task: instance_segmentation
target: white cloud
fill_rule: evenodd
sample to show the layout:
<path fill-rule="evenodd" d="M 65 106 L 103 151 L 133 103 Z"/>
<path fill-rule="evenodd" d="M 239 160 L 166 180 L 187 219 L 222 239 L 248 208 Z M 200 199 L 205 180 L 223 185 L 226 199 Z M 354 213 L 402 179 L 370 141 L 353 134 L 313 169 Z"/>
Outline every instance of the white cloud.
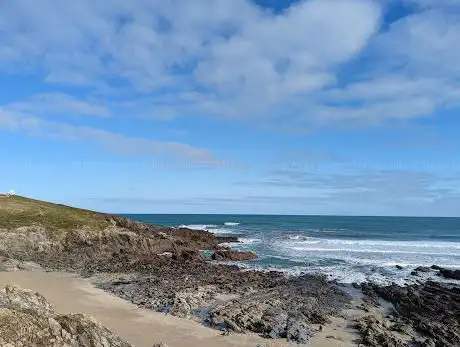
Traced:
<path fill-rule="evenodd" d="M 47 121 L 32 114 L 20 112 L 14 112 L 10 110 L 0 108 L 0 128 L 12 132 L 19 132 L 34 136 L 43 137 L 54 140 L 90 142 L 101 145 L 119 153 L 134 154 L 159 155 L 166 155 L 166 159 L 173 159 L 206 165 L 212 165 L 220 163 L 209 150 L 178 142 L 157 141 L 127 136 L 120 134 L 100 129 L 84 126 L 77 126 L 61 122 Z"/>
<path fill-rule="evenodd" d="M 267 12 L 247 0 L 202 0 L 193 2 L 182 0 L 168 1 L 129 1 L 119 0 L 110 2 L 84 0 L 66 4 L 56 0 L 45 0 L 39 3 L 28 0 L 2 3 L 0 14 L 0 35 L 5 47 L 2 51 L 3 62 L 9 67 L 39 69 L 45 74 L 47 82 L 97 86 L 112 79 L 132 84 L 140 92 L 153 92 L 164 86 L 173 86 L 184 91 L 197 88 L 205 91 L 200 99 L 209 100 L 191 107 L 212 114 L 249 116 L 263 114 L 271 104 L 282 102 L 291 96 L 319 90 L 335 80 L 333 69 L 358 54 L 378 27 L 381 10 L 376 2 L 369 0 L 322 0 L 302 1 L 280 15 Z M 243 105 L 246 110 L 235 110 Z"/>
<path fill-rule="evenodd" d="M 79 100 L 69 95 L 62 93 L 43 93 L 34 95 L 28 100 L 10 104 L 5 107 L 9 109 L 21 112 L 32 112 L 36 114 L 47 116 L 52 115 L 66 116 L 71 115 L 85 115 L 99 117 L 108 117 L 110 114 L 109 110 L 103 105 L 94 101 Z"/>
<path fill-rule="evenodd" d="M 371 0 L 320 0 L 300 1 L 279 15 L 265 10 L 246 0 L 175 0 L 97 1 L 83 0 L 69 3 L 56 0 L 18 0 L 1 3 L 0 8 L 0 66 L 17 72 L 40 71 L 48 83 L 86 85 L 99 94 L 111 90 L 111 98 L 120 93 L 125 95 L 134 110 L 144 109 L 142 116 L 158 119 L 170 119 L 184 115 L 205 115 L 238 118 L 271 118 L 300 126 L 346 123 L 379 123 L 386 120 L 405 119 L 431 115 L 439 109 L 458 106 L 460 72 L 458 42 L 460 36 L 459 1 L 449 0 L 430 2 L 422 0 L 412 2 L 421 5 L 420 10 L 391 24 L 387 31 L 379 31 L 384 2 Z M 158 103 L 158 93 L 173 100 L 169 103 Z M 366 64 L 361 64 L 358 57 L 366 57 Z"/>

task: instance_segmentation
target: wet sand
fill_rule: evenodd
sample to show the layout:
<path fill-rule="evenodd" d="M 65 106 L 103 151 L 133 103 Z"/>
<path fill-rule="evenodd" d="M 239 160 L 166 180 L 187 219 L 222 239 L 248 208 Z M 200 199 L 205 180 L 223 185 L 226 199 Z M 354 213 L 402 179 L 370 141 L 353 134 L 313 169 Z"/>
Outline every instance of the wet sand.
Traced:
<path fill-rule="evenodd" d="M 80 278 L 72 274 L 51 272 L 19 272 L 0 272 L 0 288 L 10 283 L 38 292 L 47 298 L 47 300 L 55 306 L 57 313 L 84 313 L 92 316 L 123 338 L 138 347 L 151 347 L 154 343 L 165 342 L 171 347 L 203 347 L 255 347 L 262 344 L 267 347 L 298 346 L 303 346 L 290 344 L 283 340 L 267 340 L 251 334 L 244 335 L 232 334 L 228 336 L 222 336 L 220 332 L 206 327 L 196 322 L 142 309 L 122 299 L 94 287 L 89 280 Z M 340 347 L 357 346 L 353 341 L 356 337 L 355 332 L 348 327 L 349 321 L 339 318 L 333 318 L 331 324 L 324 327 L 322 331 L 317 333 L 308 346 L 313 347 Z"/>

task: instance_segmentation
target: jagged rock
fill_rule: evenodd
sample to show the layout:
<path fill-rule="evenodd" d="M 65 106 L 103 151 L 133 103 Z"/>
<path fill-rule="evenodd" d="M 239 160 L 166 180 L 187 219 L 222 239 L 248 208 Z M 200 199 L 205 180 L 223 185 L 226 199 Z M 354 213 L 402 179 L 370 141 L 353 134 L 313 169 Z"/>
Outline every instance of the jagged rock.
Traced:
<path fill-rule="evenodd" d="M 216 236 L 219 244 L 224 243 L 238 243 L 240 242 L 238 238 L 239 237 L 233 236 Z"/>
<path fill-rule="evenodd" d="M 440 268 L 440 275 L 448 279 L 460 280 L 460 270 L 454 270 L 446 269 L 442 268 L 441 270 Z"/>
<path fill-rule="evenodd" d="M 380 287 L 376 285 L 369 285 L 370 291 L 393 304 L 395 310 L 394 314 L 398 319 L 397 325 L 392 328 L 398 331 L 398 324 L 406 334 L 412 330 L 434 342 L 436 346 L 456 347 L 460 345 L 460 301 L 458 300 L 460 293 L 460 287 L 455 285 L 450 285 L 428 281 L 422 284 L 406 286 L 399 286 L 395 284 L 388 286 Z"/>
<path fill-rule="evenodd" d="M 384 321 L 378 319 L 374 316 L 367 316 L 358 320 L 356 326 L 357 330 L 361 333 L 362 338 L 362 342 L 365 346 L 376 347 L 406 347 L 406 344 L 398 338 L 389 330 Z"/>
<path fill-rule="evenodd" d="M 204 257 L 199 251 L 195 250 L 179 250 L 172 254 L 172 258 L 177 261 L 189 262 L 198 261 L 204 261 L 205 259 Z"/>
<path fill-rule="evenodd" d="M 116 335 L 91 317 L 81 314 L 73 314 L 69 315 L 60 315 L 55 318 L 62 328 L 62 331 L 69 333 L 78 344 L 78 346 L 85 347 L 108 347 L 112 346 L 127 347 L 131 347 L 131 345 L 123 341 Z"/>
<path fill-rule="evenodd" d="M 262 315 L 261 319 L 261 323 L 264 324 L 265 336 L 273 339 L 282 338 L 286 338 L 287 336 L 286 330 L 288 318 L 288 314 L 284 310 L 275 308 L 270 308 Z"/>
<path fill-rule="evenodd" d="M 13 347 L 34 346 L 67 347 L 133 347 L 89 316 L 79 314 L 63 315 L 56 314 L 51 306 L 44 297 L 37 293 L 8 285 L 0 294 L 0 345 Z"/>
<path fill-rule="evenodd" d="M 307 322 L 304 317 L 289 317 L 287 324 L 287 332 L 286 336 L 288 341 L 292 341 L 303 344 L 307 344 L 310 340 L 313 335 L 313 331 L 311 327 Z"/>
<path fill-rule="evenodd" d="M 176 316 L 183 317 L 187 317 L 191 315 L 193 310 L 195 310 L 205 305 L 206 302 L 209 301 L 213 294 L 214 294 L 215 288 L 211 286 L 207 287 L 199 287 L 195 290 L 180 292 L 175 293 L 174 296 L 170 313 Z"/>
<path fill-rule="evenodd" d="M 231 250 L 220 250 L 213 253 L 212 258 L 213 260 L 224 261 L 245 261 L 257 259 L 257 255 L 255 253 L 249 252 L 242 252 Z"/>
<path fill-rule="evenodd" d="M 11 309 L 18 311 L 29 313 L 30 312 L 46 317 L 51 317 L 54 313 L 54 308 L 48 302 L 44 297 L 37 293 L 32 291 L 19 288 L 14 286 L 8 285 L 4 289 L 0 291 L 0 307 Z"/>
<path fill-rule="evenodd" d="M 270 338 L 284 338 L 301 343 L 307 342 L 312 335 L 311 324 L 323 324 L 328 321 L 328 316 L 340 312 L 341 303 L 348 300 L 343 293 L 337 291 L 326 282 L 319 278 L 307 276 L 287 281 L 285 285 L 280 285 L 274 288 L 261 288 L 251 293 L 247 293 L 239 299 L 228 302 L 218 306 L 211 310 L 210 317 L 211 326 L 219 326 L 224 322 L 229 329 L 236 331 L 251 331 Z"/>

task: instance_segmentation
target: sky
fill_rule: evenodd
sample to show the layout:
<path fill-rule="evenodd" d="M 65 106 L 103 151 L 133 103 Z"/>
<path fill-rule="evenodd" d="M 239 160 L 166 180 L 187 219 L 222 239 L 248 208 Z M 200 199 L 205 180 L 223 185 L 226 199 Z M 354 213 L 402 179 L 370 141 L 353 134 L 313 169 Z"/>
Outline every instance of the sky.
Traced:
<path fill-rule="evenodd" d="M 78 0 L 17 0 L 0 2 L 0 191 L 15 190 L 18 194 L 112 213 L 202 213 L 460 216 L 460 0 L 112 0 Z"/>

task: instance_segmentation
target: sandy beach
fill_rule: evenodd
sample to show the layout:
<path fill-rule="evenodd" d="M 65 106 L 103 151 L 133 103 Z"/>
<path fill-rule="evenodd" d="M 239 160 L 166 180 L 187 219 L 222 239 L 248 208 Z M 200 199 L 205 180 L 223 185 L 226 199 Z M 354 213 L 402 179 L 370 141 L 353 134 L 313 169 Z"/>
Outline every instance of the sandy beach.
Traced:
<path fill-rule="evenodd" d="M 285 341 L 266 340 L 254 335 L 248 334 L 244 335 L 234 334 L 227 336 L 222 336 L 219 331 L 207 328 L 197 322 L 179 318 L 139 308 L 132 304 L 93 286 L 90 281 L 67 273 L 45 272 L 40 271 L 28 272 L 18 271 L 16 272 L 0 272 L 0 286 L 3 287 L 8 284 L 13 284 L 39 292 L 51 302 L 59 313 L 83 313 L 91 315 L 110 329 L 129 342 L 139 347 L 151 347 L 154 343 L 165 342 L 171 347 L 200 347 L 204 346 L 215 347 L 255 347 L 259 345 L 270 347 L 293 346 Z M 313 338 L 309 346 L 314 347 L 337 347 L 354 346 L 355 333 L 346 327 L 347 323 L 344 319 L 334 318 L 331 324 L 327 326 Z"/>

